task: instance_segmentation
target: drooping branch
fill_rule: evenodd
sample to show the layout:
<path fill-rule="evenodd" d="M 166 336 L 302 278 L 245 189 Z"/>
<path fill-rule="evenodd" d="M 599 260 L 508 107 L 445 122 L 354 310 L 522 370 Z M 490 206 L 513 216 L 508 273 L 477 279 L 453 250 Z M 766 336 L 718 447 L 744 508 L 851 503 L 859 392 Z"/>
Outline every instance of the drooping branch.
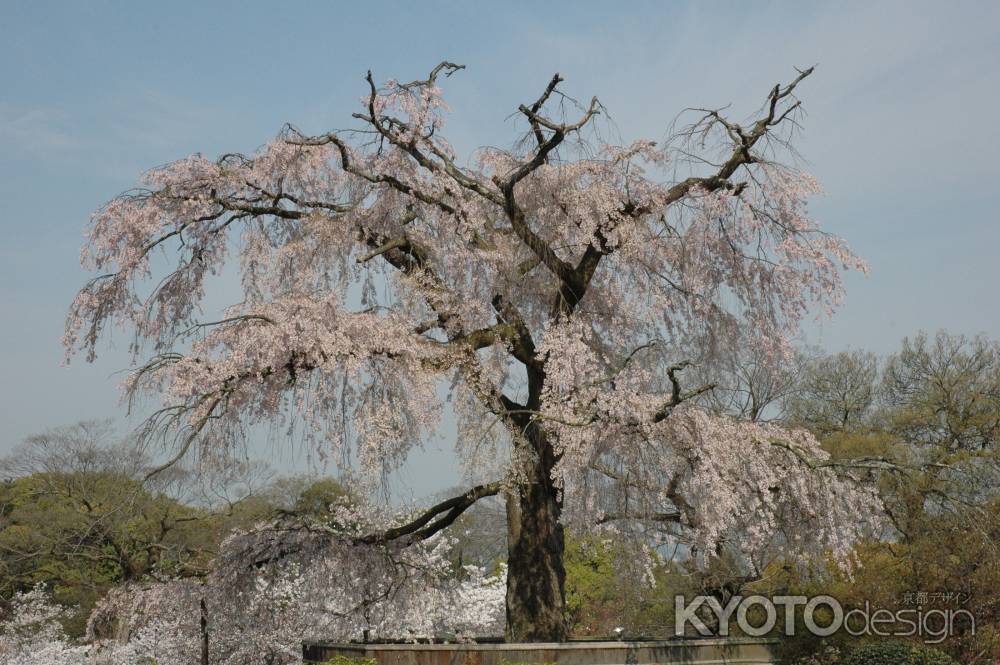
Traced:
<path fill-rule="evenodd" d="M 437 197 L 431 195 L 418 188 L 403 182 L 398 178 L 389 174 L 373 172 L 357 164 L 351 155 L 351 150 L 347 143 L 335 133 L 332 132 L 319 137 L 311 138 L 300 135 L 289 143 L 304 145 L 318 145 L 333 144 L 338 150 L 342 169 L 373 184 L 384 184 L 389 186 L 403 194 L 410 196 L 426 204 L 438 207 L 447 214 L 456 214 L 456 209 L 451 205 Z"/>
<path fill-rule="evenodd" d="M 316 547 L 317 543 L 303 536 L 319 537 L 319 544 L 341 543 L 356 547 L 395 547 L 406 548 L 426 540 L 452 524 L 462 514 L 481 499 L 499 494 L 503 489 L 504 483 L 497 481 L 473 487 L 462 494 L 448 499 L 428 508 L 409 521 L 396 527 L 355 536 L 348 536 L 327 525 L 317 524 L 294 515 L 287 515 L 271 524 L 265 531 L 274 534 L 269 540 L 268 546 L 252 554 L 245 564 L 251 568 L 259 568 L 277 563 Z"/>
<path fill-rule="evenodd" d="M 490 327 L 474 330 L 456 337 L 449 341 L 448 344 L 453 345 L 464 344 L 475 350 L 481 349 L 495 344 L 500 341 L 512 341 L 518 339 L 518 332 L 516 328 L 508 324 L 501 323 Z"/>
<path fill-rule="evenodd" d="M 717 111 L 708 111 L 706 116 L 724 126 L 734 144 L 730 156 L 713 175 L 688 178 L 670 187 L 660 203 L 661 211 L 687 196 L 696 188 L 709 192 L 725 189 L 730 190 L 734 196 L 739 196 L 745 189 L 746 183 L 733 183 L 730 179 L 740 167 L 755 163 L 759 160 L 752 152 L 752 148 L 774 127 L 780 124 L 800 105 L 797 101 L 778 116 L 777 107 L 780 102 L 792 95 L 799 83 L 813 72 L 813 67 L 800 72 L 796 79 L 784 87 L 776 85 L 768 95 L 768 113 L 756 122 L 749 131 L 727 120 Z M 568 282 L 569 287 L 564 295 L 566 301 L 557 304 L 571 311 L 582 298 L 602 258 L 614 250 L 604 245 L 604 234 L 598 229 L 597 236 L 598 244 L 589 243 L 578 265 L 569 273 Z M 637 206 L 627 203 L 619 212 L 623 218 L 639 218 L 654 211 L 647 206 Z M 609 231 L 615 227 L 613 220 L 608 227 Z M 550 90 L 542 98 L 547 98 Z M 534 113 L 528 118 L 537 117 Z M 526 111 L 522 105 L 522 112 Z"/>
<path fill-rule="evenodd" d="M 912 474 L 922 472 L 928 469 L 936 469 L 960 472 L 960 468 L 944 463 L 931 463 L 907 464 L 882 456 L 859 456 L 846 459 L 824 459 L 811 456 L 797 447 L 784 441 L 772 440 L 771 445 L 788 451 L 794 455 L 798 461 L 813 470 L 829 468 L 855 470 L 884 471 L 897 474 Z"/>
<path fill-rule="evenodd" d="M 746 185 L 742 183 L 732 183 L 730 179 L 740 167 L 758 162 L 759 158 L 752 151 L 756 144 L 767 135 L 771 129 L 779 125 L 800 105 L 796 102 L 779 115 L 777 115 L 778 104 L 793 94 L 797 86 L 814 71 L 814 66 L 803 71 L 790 83 L 783 88 L 777 83 L 768 95 L 768 112 L 754 123 L 749 130 L 727 120 L 717 111 L 712 110 L 706 111 L 706 119 L 696 124 L 696 128 L 700 126 L 707 132 L 715 122 L 722 125 L 733 143 L 731 154 L 713 175 L 705 177 L 690 177 L 670 188 L 664 202 L 666 206 L 686 196 L 692 189 L 697 188 L 710 192 L 722 189 L 729 189 L 735 194 L 741 193 Z"/>
<path fill-rule="evenodd" d="M 435 87 L 438 75 L 443 71 L 447 79 L 458 71 L 466 69 L 464 65 L 453 63 L 449 61 L 443 61 L 433 68 L 426 80 L 415 80 L 408 83 L 399 84 L 399 88 L 410 89 L 417 87 Z"/>
<path fill-rule="evenodd" d="M 465 511 L 481 499 L 498 494 L 504 487 L 503 483 L 496 481 L 476 486 L 464 493 L 441 502 L 425 510 L 417 517 L 403 525 L 389 529 L 383 532 L 365 535 L 354 539 L 357 544 L 384 544 L 402 539 L 406 545 L 426 539 L 449 526 Z"/>
<path fill-rule="evenodd" d="M 223 400 L 223 395 L 217 395 L 213 396 L 205 396 L 202 401 L 206 401 L 210 399 L 211 401 L 203 416 L 198 419 L 192 426 L 183 444 L 174 456 L 162 464 L 157 466 L 145 474 L 143 478 L 143 482 L 147 482 L 159 474 L 169 469 L 181 461 L 187 453 L 198 436 L 212 417 L 216 409 Z"/>

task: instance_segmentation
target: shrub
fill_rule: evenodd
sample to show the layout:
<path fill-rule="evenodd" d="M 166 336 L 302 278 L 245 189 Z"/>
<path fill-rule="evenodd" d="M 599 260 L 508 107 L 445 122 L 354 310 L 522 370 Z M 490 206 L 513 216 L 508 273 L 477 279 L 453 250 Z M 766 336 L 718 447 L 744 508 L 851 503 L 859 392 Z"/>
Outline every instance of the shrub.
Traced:
<path fill-rule="evenodd" d="M 339 655 L 331 658 L 318 665 L 376 665 L 376 659 L 372 658 L 354 657 Z"/>
<path fill-rule="evenodd" d="M 821 650 L 791 661 L 792 665 L 842 665 L 844 661 L 838 648 L 829 646 Z"/>
<path fill-rule="evenodd" d="M 848 659 L 845 665 L 959 665 L 956 661 L 946 654 L 936 649 L 915 646 L 907 642 L 895 641 L 887 641 L 868 644 L 854 651 Z"/>

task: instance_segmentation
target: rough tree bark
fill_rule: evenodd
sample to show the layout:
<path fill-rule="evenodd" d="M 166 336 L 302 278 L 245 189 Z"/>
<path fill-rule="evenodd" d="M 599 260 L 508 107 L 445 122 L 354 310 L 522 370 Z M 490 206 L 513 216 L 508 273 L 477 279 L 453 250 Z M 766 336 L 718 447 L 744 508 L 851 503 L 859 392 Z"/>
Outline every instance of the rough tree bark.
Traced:
<path fill-rule="evenodd" d="M 530 440 L 540 449 L 526 482 L 520 485 L 517 492 L 507 494 L 507 519 L 508 565 L 506 604 L 506 640 L 513 642 L 557 642 L 566 640 L 565 603 L 564 533 L 561 522 L 562 500 L 552 482 L 552 451 L 537 428 Z"/>

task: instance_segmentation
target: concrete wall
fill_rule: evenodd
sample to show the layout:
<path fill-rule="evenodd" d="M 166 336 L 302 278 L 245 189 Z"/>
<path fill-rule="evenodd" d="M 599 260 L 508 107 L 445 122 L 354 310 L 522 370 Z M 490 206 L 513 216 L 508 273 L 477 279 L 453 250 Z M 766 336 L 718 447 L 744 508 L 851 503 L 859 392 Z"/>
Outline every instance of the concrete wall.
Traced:
<path fill-rule="evenodd" d="M 374 659 L 378 665 L 505 665 L 527 663 L 570 665 L 718 664 L 769 665 L 775 663 L 775 640 L 753 639 L 695 639 L 662 641 L 577 641 L 564 643 L 508 644 L 342 644 L 305 643 L 303 652 L 306 661 L 320 663 L 336 656 Z"/>

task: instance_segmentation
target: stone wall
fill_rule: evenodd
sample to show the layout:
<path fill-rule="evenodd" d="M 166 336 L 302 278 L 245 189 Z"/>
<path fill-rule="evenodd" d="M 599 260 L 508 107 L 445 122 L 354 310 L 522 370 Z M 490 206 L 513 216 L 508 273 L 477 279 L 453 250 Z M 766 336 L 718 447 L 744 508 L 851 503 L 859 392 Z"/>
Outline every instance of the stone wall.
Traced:
<path fill-rule="evenodd" d="M 377 665 L 510 665 L 528 663 L 567 665 L 628 665 L 657 664 L 770 665 L 777 662 L 775 655 L 776 641 L 763 639 L 713 639 L 683 639 L 664 641 L 574 641 L 563 643 L 414 644 L 355 644 L 305 643 L 303 652 L 306 662 L 321 663 L 337 656 L 373 659 Z"/>

